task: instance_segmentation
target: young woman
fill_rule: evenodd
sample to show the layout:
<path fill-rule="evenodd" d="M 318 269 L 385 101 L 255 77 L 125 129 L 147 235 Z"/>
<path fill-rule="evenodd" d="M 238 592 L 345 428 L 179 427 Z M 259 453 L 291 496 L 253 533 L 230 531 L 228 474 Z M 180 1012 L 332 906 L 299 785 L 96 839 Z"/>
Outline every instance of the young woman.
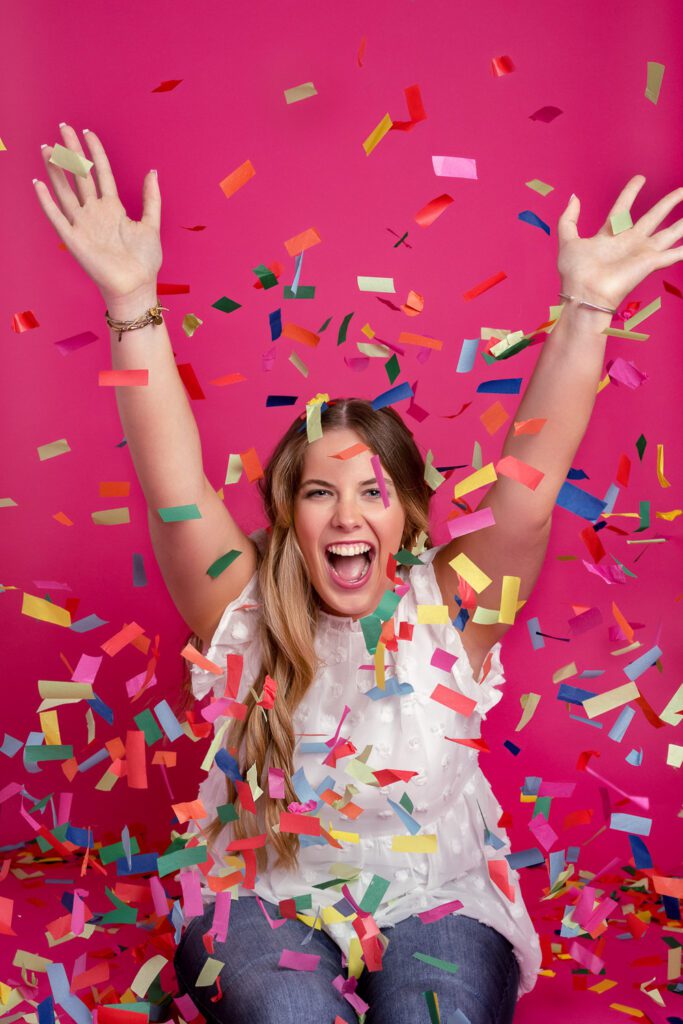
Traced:
<path fill-rule="evenodd" d="M 528 487 L 501 465 L 479 507 L 484 516 L 437 548 L 429 543 L 429 503 L 434 482 L 408 429 L 396 411 L 375 401 L 320 397 L 320 431 L 309 436 L 307 417 L 297 418 L 277 445 L 260 484 L 269 527 L 246 537 L 204 476 L 198 432 L 175 363 L 155 291 L 161 261 L 159 188 L 154 171 L 145 176 L 142 221 L 131 222 L 122 207 L 103 146 L 93 131 L 84 133 L 96 174 L 74 175 L 76 191 L 42 148 L 56 203 L 44 182 L 35 181 L 38 201 L 63 242 L 97 285 L 106 306 L 114 369 L 149 368 L 148 387 L 118 389 L 117 401 L 127 441 L 146 500 L 153 548 L 171 595 L 203 654 L 193 655 L 192 690 L 216 733 L 201 798 L 205 815 L 188 828 L 188 842 L 209 844 L 202 870 L 206 908 L 184 931 L 175 958 L 184 1016 L 192 1016 L 189 997 L 210 1021 L 330 1021 L 368 1012 L 368 1021 L 397 1024 L 426 1018 L 425 999 L 449 1020 L 509 1022 L 519 996 L 532 989 L 541 960 L 539 942 L 522 898 L 498 804 L 477 761 L 479 723 L 502 696 L 501 640 L 532 591 L 544 559 L 554 507 L 592 413 L 612 312 L 643 278 L 682 259 L 683 220 L 661 230 L 661 223 L 683 198 L 683 188 L 668 194 L 626 230 L 611 219 L 629 212 L 646 179 L 637 175 L 626 184 L 597 235 L 583 239 L 577 232 L 579 201 L 573 196 L 558 223 L 562 310 L 545 343 L 514 420 L 538 420 L 532 431 L 510 429 L 502 453 L 540 474 Z M 157 509 L 196 503 L 202 518 L 165 524 Z M 75 130 L 61 124 L 63 145 L 85 157 Z M 206 569 L 234 549 L 241 554 L 215 577 Z M 432 958 L 458 966 L 445 971 Z"/>

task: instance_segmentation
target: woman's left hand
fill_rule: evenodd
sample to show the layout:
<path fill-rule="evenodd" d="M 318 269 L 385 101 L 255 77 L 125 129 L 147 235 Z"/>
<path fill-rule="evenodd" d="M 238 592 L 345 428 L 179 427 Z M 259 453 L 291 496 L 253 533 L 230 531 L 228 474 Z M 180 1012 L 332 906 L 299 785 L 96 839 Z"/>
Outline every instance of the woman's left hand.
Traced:
<path fill-rule="evenodd" d="M 558 221 L 558 268 L 564 292 L 616 309 L 635 287 L 652 272 L 669 266 L 683 259 L 683 246 L 673 247 L 683 236 L 683 218 L 661 232 L 656 230 L 669 213 L 683 200 L 683 188 L 679 188 L 665 196 L 629 228 L 614 235 L 610 221 L 610 216 L 628 211 L 646 180 L 643 175 L 636 175 L 627 183 L 614 204 L 605 222 L 596 235 L 583 239 L 578 235 L 577 223 L 580 211 L 580 200 L 574 195 Z"/>

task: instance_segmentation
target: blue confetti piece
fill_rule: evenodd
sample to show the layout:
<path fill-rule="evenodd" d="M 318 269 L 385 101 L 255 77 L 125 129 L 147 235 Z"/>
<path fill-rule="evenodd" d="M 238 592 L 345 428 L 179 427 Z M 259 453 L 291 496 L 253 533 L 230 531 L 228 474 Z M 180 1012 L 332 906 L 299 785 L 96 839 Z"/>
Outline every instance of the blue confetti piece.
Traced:
<path fill-rule="evenodd" d="M 606 503 L 570 483 L 565 481 L 560 489 L 556 501 L 556 505 L 592 522 L 598 518 L 606 507 Z"/>
<path fill-rule="evenodd" d="M 298 396 L 281 395 L 268 395 L 266 401 L 266 407 L 293 406 L 298 399 Z"/>
<path fill-rule="evenodd" d="M 630 751 L 625 760 L 630 764 L 638 767 L 642 764 L 643 756 L 643 749 L 642 747 L 638 750 L 634 749 Z"/>
<path fill-rule="evenodd" d="M 517 378 L 505 378 L 497 379 L 481 382 L 476 389 L 477 393 L 498 394 L 519 394 L 523 377 Z"/>
<path fill-rule="evenodd" d="M 609 827 L 617 831 L 622 831 L 640 835 L 649 836 L 652 825 L 652 819 L 641 816 L 622 813 L 612 813 Z"/>
<path fill-rule="evenodd" d="M 621 742 L 624 736 L 626 731 L 635 715 L 635 710 L 629 706 L 625 706 L 621 711 L 618 718 L 608 733 L 609 738 L 616 742 Z"/>
<path fill-rule="evenodd" d="M 624 668 L 624 672 L 631 681 L 638 679 L 646 670 L 654 665 L 663 652 L 659 647 L 655 645 L 637 659 L 629 664 Z"/>
<path fill-rule="evenodd" d="M 282 327 L 281 310 L 277 309 L 269 314 L 269 322 L 271 334 L 271 340 L 274 341 L 282 335 Z"/>
<path fill-rule="evenodd" d="M 299 768 L 292 777 L 292 784 L 300 803 L 307 803 L 311 800 L 315 800 L 317 806 L 320 802 L 318 792 L 313 789 L 304 772 L 303 768 Z M 325 747 L 325 750 L 329 752 L 329 748 Z"/>
<path fill-rule="evenodd" d="M 92 699 L 88 699 L 86 702 L 96 713 L 110 725 L 112 725 L 114 721 L 114 714 L 113 709 L 108 706 L 102 699 L 96 696 Z"/>
<path fill-rule="evenodd" d="M 612 512 L 616 503 L 616 500 L 620 493 L 620 489 L 616 484 L 611 484 L 605 497 L 605 507 L 602 512 L 610 513 Z M 608 525 L 605 522 L 604 525 Z"/>
<path fill-rule="evenodd" d="M 537 216 L 536 214 L 529 210 L 525 210 L 518 214 L 518 219 L 540 228 L 548 235 L 550 235 L 550 227 Z"/>
<path fill-rule="evenodd" d="M 577 863 L 580 855 L 581 846 L 570 846 L 567 851 L 566 859 L 570 863 Z"/>
<path fill-rule="evenodd" d="M 105 748 L 103 748 L 87 759 L 78 765 L 78 771 L 81 773 L 88 770 L 109 757 L 109 751 Z"/>
<path fill-rule="evenodd" d="M 23 745 L 23 743 L 6 733 L 5 733 L 2 745 L 0 747 L 0 752 L 9 757 L 13 757 Z"/>
<path fill-rule="evenodd" d="M 154 705 L 154 711 L 160 724 L 170 742 L 173 742 L 185 734 L 178 720 L 165 699 Z"/>
<path fill-rule="evenodd" d="M 478 348 L 479 339 L 463 339 L 462 345 L 456 369 L 456 373 L 467 373 L 472 370 Z"/>
<path fill-rule="evenodd" d="M 295 257 L 295 273 L 291 288 L 292 293 L 296 296 L 298 287 L 304 253 L 303 251 Z"/>
<path fill-rule="evenodd" d="M 171 912 L 171 922 L 175 930 L 174 939 L 176 946 L 180 940 L 182 927 L 184 920 L 180 903 L 177 899 L 173 904 Z"/>
<path fill-rule="evenodd" d="M 580 716 L 574 715 L 570 715 L 569 717 L 574 720 L 586 725 L 599 729 L 603 729 L 603 723 L 585 718 Z"/>
<path fill-rule="evenodd" d="M 148 585 L 148 583 L 145 571 L 143 554 L 138 553 L 133 553 L 133 587 L 143 587 Z"/>
<path fill-rule="evenodd" d="M 53 997 L 55 1003 L 63 1008 L 73 1019 L 78 1024 L 92 1024 L 92 1015 L 87 1006 L 77 997 L 70 993 L 69 984 L 64 966 L 59 962 L 48 964 L 46 969 Z"/>
<path fill-rule="evenodd" d="M 549 881 L 551 887 L 555 885 L 557 879 L 565 867 L 565 857 L 563 849 L 549 853 Z"/>
<path fill-rule="evenodd" d="M 544 638 L 540 635 L 540 623 L 538 617 L 534 617 L 527 621 L 527 626 L 533 650 L 543 649 L 545 645 Z"/>
<path fill-rule="evenodd" d="M 521 868 L 529 867 L 544 863 L 544 855 L 541 850 L 536 847 L 527 848 L 527 849 L 506 855 L 506 859 L 511 870 L 517 870 Z"/>
<path fill-rule="evenodd" d="M 415 691 L 410 683 L 399 683 L 395 676 L 385 680 L 385 690 L 381 689 L 378 685 L 365 692 L 365 696 L 375 701 L 394 696 L 404 696 Z"/>
<path fill-rule="evenodd" d="M 422 826 L 409 814 L 405 810 L 402 806 L 389 798 L 386 799 L 388 803 L 400 819 L 411 835 L 416 835 Z"/>
<path fill-rule="evenodd" d="M 517 756 L 521 751 L 521 747 L 509 740 L 505 740 L 503 745 L 514 755 Z"/>
<path fill-rule="evenodd" d="M 152 872 L 156 872 L 158 856 L 155 852 L 145 854 L 135 854 L 131 856 L 131 862 L 130 867 L 125 856 L 115 861 L 118 876 L 127 876 Z"/>
<path fill-rule="evenodd" d="M 565 683 L 561 683 L 557 693 L 557 700 L 564 701 L 577 705 L 582 705 L 583 701 L 595 696 L 595 692 L 579 688 Z"/>
<path fill-rule="evenodd" d="M 299 749 L 301 754 L 318 753 L 328 754 L 330 748 L 327 747 L 324 742 L 314 742 L 302 742 Z"/>
<path fill-rule="evenodd" d="M 54 1024 L 55 1020 L 54 1009 L 54 1005 L 52 997 L 48 997 L 37 1005 L 38 1018 L 39 1024 Z"/>
<path fill-rule="evenodd" d="M 216 764 L 225 775 L 229 778 L 235 780 L 244 781 L 240 772 L 238 762 L 224 747 L 217 752 L 214 759 Z"/>
<path fill-rule="evenodd" d="M 372 400 L 371 404 L 373 409 L 377 410 L 386 406 L 394 404 L 401 400 L 413 397 L 414 393 L 408 382 L 404 382 L 382 393 Z"/>
<path fill-rule="evenodd" d="M 91 829 L 78 828 L 68 824 L 65 835 L 66 840 L 82 848 L 94 849 L 94 837 Z"/>
<path fill-rule="evenodd" d="M 588 475 L 582 469 L 578 469 L 570 468 L 566 478 L 572 480 L 583 479 L 588 479 Z"/>
<path fill-rule="evenodd" d="M 29 746 L 42 745 L 44 742 L 44 734 L 41 732 L 30 732 L 27 738 L 25 746 Z M 41 770 L 38 764 L 29 762 L 26 761 L 26 751 L 24 748 L 23 759 L 24 769 L 28 772 L 33 774 L 41 772 Z"/>
<path fill-rule="evenodd" d="M 94 613 L 82 619 L 72 623 L 68 628 L 72 631 L 80 634 L 92 631 L 104 625 L 109 625 L 108 621 L 101 618 Z"/>

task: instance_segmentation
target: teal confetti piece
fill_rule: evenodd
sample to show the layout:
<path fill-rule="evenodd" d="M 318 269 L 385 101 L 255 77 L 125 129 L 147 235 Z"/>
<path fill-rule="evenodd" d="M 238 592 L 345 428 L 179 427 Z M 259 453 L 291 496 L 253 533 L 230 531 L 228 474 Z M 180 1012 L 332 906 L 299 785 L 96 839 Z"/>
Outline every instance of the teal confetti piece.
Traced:
<path fill-rule="evenodd" d="M 286 285 L 284 288 L 284 299 L 315 299 L 315 286 L 307 285 L 299 285 L 295 294 L 290 286 Z"/>
<path fill-rule="evenodd" d="M 382 628 L 382 620 L 376 615 L 372 614 L 361 618 L 360 620 L 366 646 L 369 653 L 374 654 L 379 640 Z"/>
<path fill-rule="evenodd" d="M 126 856 L 123 841 L 122 841 L 103 847 L 97 852 L 101 863 L 105 866 L 113 862 Z M 138 854 L 140 851 L 138 842 L 134 835 L 130 839 L 130 851 L 131 855 Z"/>
<path fill-rule="evenodd" d="M 639 507 L 640 525 L 634 532 L 641 532 L 650 527 L 650 511 L 651 503 L 648 501 L 639 501 Z"/>
<path fill-rule="evenodd" d="M 421 961 L 430 965 L 454 974 L 459 970 L 459 965 L 454 963 L 430 956 L 426 954 L 418 952 L 414 952 L 413 957 Z"/>
<path fill-rule="evenodd" d="M 181 849 L 169 854 L 159 857 L 157 863 L 158 874 L 160 878 L 172 873 L 183 867 L 205 863 L 208 858 L 208 851 L 206 845 L 201 845 L 194 847 Z"/>
<path fill-rule="evenodd" d="M 144 733 L 146 746 L 151 746 L 162 738 L 162 733 L 157 724 L 149 708 L 146 708 L 133 718 L 138 727 Z"/>
<path fill-rule="evenodd" d="M 348 328 L 350 321 L 354 314 L 353 311 L 345 316 L 340 327 L 338 335 L 337 344 L 338 346 L 345 342 L 347 338 L 347 334 Z"/>
<path fill-rule="evenodd" d="M 372 914 L 376 912 L 380 905 L 384 896 L 390 885 L 390 881 L 380 876 L 375 874 L 372 879 L 358 905 L 362 910 Z"/>
<path fill-rule="evenodd" d="M 230 551 L 216 559 L 207 570 L 207 575 L 214 579 L 216 578 L 226 569 L 242 554 L 242 550 L 231 549 Z"/>
<path fill-rule="evenodd" d="M 241 307 L 241 304 L 237 303 L 226 296 L 224 296 L 211 305 L 212 307 L 222 312 L 229 313 Z"/>
<path fill-rule="evenodd" d="M 34 764 L 44 761 L 59 761 L 69 759 L 73 757 L 73 749 L 72 745 L 27 745 L 24 749 L 24 754 L 26 762 L 30 764 Z"/>
<path fill-rule="evenodd" d="M 189 504 L 187 505 L 175 506 L 160 508 L 158 510 L 159 515 L 164 522 L 172 522 L 199 519 L 203 518 L 196 504 Z"/>
<path fill-rule="evenodd" d="M 412 814 L 414 807 L 413 803 L 410 798 L 407 792 L 404 792 L 399 802 L 408 812 L 408 813 Z"/>

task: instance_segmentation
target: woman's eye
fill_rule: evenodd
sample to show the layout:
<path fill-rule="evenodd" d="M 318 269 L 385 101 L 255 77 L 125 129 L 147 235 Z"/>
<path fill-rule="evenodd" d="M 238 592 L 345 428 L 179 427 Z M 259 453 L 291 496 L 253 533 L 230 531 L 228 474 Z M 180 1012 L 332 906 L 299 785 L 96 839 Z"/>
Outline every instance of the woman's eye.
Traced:
<path fill-rule="evenodd" d="M 319 494 L 325 494 L 329 493 L 328 491 L 321 489 L 319 489 L 314 491 L 309 492 L 305 495 L 307 499 L 308 498 L 312 497 Z"/>
<path fill-rule="evenodd" d="M 369 489 L 366 493 L 372 493 L 376 495 L 377 496 L 381 496 L 381 491 L 377 488 L 371 488 L 373 489 Z"/>

